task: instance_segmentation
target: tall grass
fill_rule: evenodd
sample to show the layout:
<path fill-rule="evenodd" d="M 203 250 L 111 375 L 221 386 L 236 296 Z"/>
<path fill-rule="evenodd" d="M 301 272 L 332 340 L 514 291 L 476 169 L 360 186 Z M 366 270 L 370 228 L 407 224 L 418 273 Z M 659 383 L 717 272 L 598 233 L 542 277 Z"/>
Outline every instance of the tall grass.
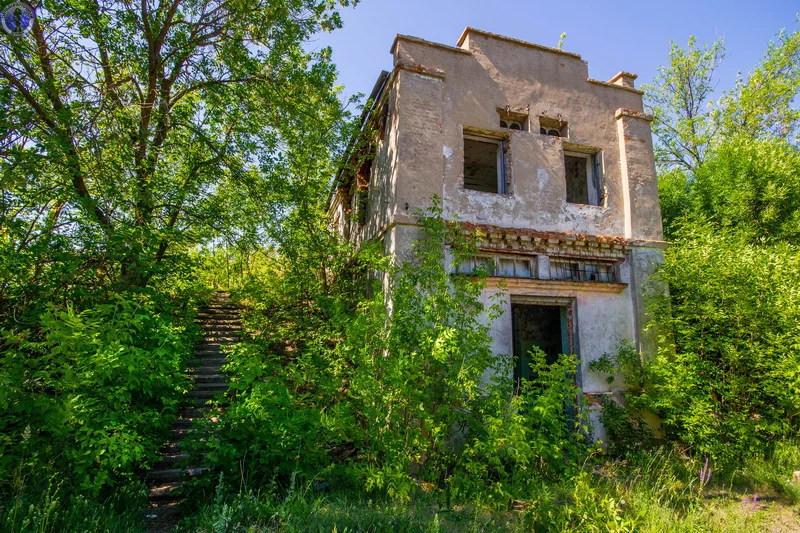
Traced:
<path fill-rule="evenodd" d="M 23 476 L 17 474 L 13 480 L 9 498 L 0 504 L 0 531 L 9 533 L 94 532 L 132 533 L 143 531 L 143 511 L 146 504 L 146 496 L 143 486 L 137 483 L 128 484 L 102 497 L 90 498 L 76 493 L 68 488 L 69 481 L 60 476 L 40 472 Z"/>
<path fill-rule="evenodd" d="M 770 531 L 771 525 L 780 524 L 788 531 L 800 529 L 800 519 L 796 487 L 789 480 L 800 458 L 800 445 L 788 442 L 780 445 L 773 457 L 751 459 L 735 472 L 717 472 L 705 460 L 686 457 L 673 451 L 661 450 L 637 454 L 623 460 L 598 461 L 587 465 L 578 475 L 558 481 L 544 482 L 502 506 L 478 492 L 457 502 L 448 502 L 443 490 L 417 490 L 409 503 L 397 502 L 382 496 L 352 489 L 332 487 L 329 492 L 315 492 L 311 483 L 282 490 L 274 485 L 256 490 L 227 493 L 222 484 L 218 485 L 214 502 L 203 506 L 182 524 L 183 531 L 231 532 L 236 531 L 363 531 L 412 532 L 509 531 L 612 533 L 638 532 L 647 533 L 744 533 Z"/>

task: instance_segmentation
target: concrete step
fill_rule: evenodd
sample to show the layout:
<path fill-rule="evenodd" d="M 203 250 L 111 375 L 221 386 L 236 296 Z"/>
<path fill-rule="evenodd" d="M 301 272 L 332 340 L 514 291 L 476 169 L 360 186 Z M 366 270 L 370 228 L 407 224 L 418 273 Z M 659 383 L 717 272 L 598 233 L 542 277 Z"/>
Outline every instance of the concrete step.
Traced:
<path fill-rule="evenodd" d="M 166 455 L 182 453 L 182 446 L 180 441 L 169 441 L 171 442 L 164 443 L 159 451 L 162 455 Z"/>
<path fill-rule="evenodd" d="M 222 365 L 226 363 L 226 359 L 223 357 L 206 357 L 202 358 L 196 358 L 188 361 L 187 364 L 188 369 L 192 369 L 196 372 L 200 368 L 209 368 L 218 369 Z"/>
<path fill-rule="evenodd" d="M 186 396 L 191 399 L 211 399 L 218 395 L 222 390 L 206 389 L 200 390 L 194 390 L 187 392 Z M 224 388 L 227 389 L 227 387 Z"/>
<path fill-rule="evenodd" d="M 196 372 L 190 375 L 191 379 L 197 384 L 214 383 L 222 383 L 227 382 L 227 377 L 225 374 L 217 372 L 216 373 L 206 372 Z M 211 368 L 210 366 L 205 368 Z"/>
<path fill-rule="evenodd" d="M 208 344 L 231 343 L 239 342 L 241 339 L 240 335 L 236 332 L 211 332 L 204 334 L 199 344 Z"/>
<path fill-rule="evenodd" d="M 199 342 L 196 347 L 196 351 L 201 350 L 205 350 L 209 349 L 213 347 L 218 347 L 231 345 L 239 342 L 241 340 L 237 337 L 227 336 L 215 336 L 213 337 L 205 338 Z"/>
<path fill-rule="evenodd" d="M 190 454 L 183 452 L 174 452 L 168 453 L 162 455 L 160 462 L 155 464 L 153 468 L 154 470 L 159 468 L 160 466 L 167 467 L 175 467 L 168 465 L 173 465 L 180 462 L 188 460 L 190 458 Z"/>
<path fill-rule="evenodd" d="M 187 468 L 175 468 L 152 470 L 149 472 L 147 477 L 151 482 L 164 483 L 178 483 L 189 478 L 199 476 L 210 469 L 206 467 L 191 467 Z"/>
<path fill-rule="evenodd" d="M 192 360 L 200 364 L 195 365 L 187 365 L 187 374 L 192 380 L 201 375 L 214 374 L 222 373 L 220 367 L 227 362 L 223 357 L 216 357 L 210 358 Z"/>
<path fill-rule="evenodd" d="M 194 353 L 198 356 L 223 356 L 227 355 L 222 350 L 221 345 L 214 345 L 212 346 L 200 346 L 196 347 Z"/>
<path fill-rule="evenodd" d="M 186 408 L 183 410 L 182 417 L 189 419 L 201 419 L 209 417 L 214 418 L 218 418 L 222 413 L 222 409 L 211 408 L 207 407 L 202 408 L 194 407 Z"/>
<path fill-rule="evenodd" d="M 206 322 L 201 324 L 204 332 L 217 331 L 241 331 L 242 327 L 241 323 L 231 323 L 227 322 L 223 323 L 210 323 Z"/>
<path fill-rule="evenodd" d="M 221 395 L 216 398 L 203 398 L 203 397 L 191 399 L 191 405 L 198 408 L 209 407 L 213 405 L 219 405 L 223 406 L 227 405 L 227 400 Z"/>
<path fill-rule="evenodd" d="M 204 338 L 210 337 L 223 336 L 239 336 L 241 332 L 241 326 L 216 326 L 212 327 L 204 327 Z"/>
<path fill-rule="evenodd" d="M 184 438 L 196 429 L 192 427 L 179 427 L 177 428 L 171 428 L 169 431 L 171 443 L 176 443 Z"/>
<path fill-rule="evenodd" d="M 160 483 L 150 487 L 148 494 L 148 499 L 152 502 L 159 502 L 174 501 L 181 498 L 182 489 L 185 483 L 180 481 L 178 482 Z"/>
<path fill-rule="evenodd" d="M 239 315 L 235 313 L 214 313 L 212 314 L 200 314 L 195 317 L 195 322 L 201 325 L 217 325 L 232 324 L 241 325 L 241 319 Z"/>
<path fill-rule="evenodd" d="M 226 391 L 229 387 L 229 383 L 222 381 L 218 381 L 214 382 L 204 382 L 195 384 L 195 391 Z"/>
<path fill-rule="evenodd" d="M 237 313 L 241 311 L 242 307 L 239 306 L 230 302 L 214 302 L 211 304 L 198 309 L 198 313 L 211 313 L 224 312 Z"/>
<path fill-rule="evenodd" d="M 186 418 L 179 418 L 172 423 L 171 429 L 193 429 L 193 420 Z"/>

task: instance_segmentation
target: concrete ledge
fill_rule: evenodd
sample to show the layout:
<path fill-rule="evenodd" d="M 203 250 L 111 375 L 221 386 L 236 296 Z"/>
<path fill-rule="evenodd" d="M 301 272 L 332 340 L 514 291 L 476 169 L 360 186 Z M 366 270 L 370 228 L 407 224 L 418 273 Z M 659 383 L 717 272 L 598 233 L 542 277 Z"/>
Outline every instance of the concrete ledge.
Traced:
<path fill-rule="evenodd" d="M 419 64 L 409 65 L 399 61 L 395 66 L 395 71 L 399 70 L 403 70 L 420 75 L 428 77 L 436 78 L 441 80 L 445 79 L 445 72 L 439 69 L 432 68 Z"/>
<path fill-rule="evenodd" d="M 488 277 L 486 281 L 486 288 L 507 290 L 513 295 L 522 295 L 527 291 L 532 291 L 538 294 L 544 291 L 592 292 L 613 293 L 620 293 L 628 287 L 628 283 L 612 282 L 578 281 L 560 280 L 545 280 L 526 278 Z"/>
<path fill-rule="evenodd" d="M 472 52 L 464 49 L 430 41 L 409 35 L 397 34 L 390 49 L 390 53 L 394 55 L 398 41 L 404 41 L 436 48 L 465 55 L 472 55 Z"/>
<path fill-rule="evenodd" d="M 642 95 L 644 94 L 644 91 L 637 89 L 603 81 L 591 78 L 587 78 L 587 82 L 589 83 L 621 90 L 627 91 L 635 94 Z"/>
<path fill-rule="evenodd" d="M 624 108 L 618 108 L 615 113 L 615 119 L 618 119 L 622 117 L 626 117 L 638 119 L 643 120 L 651 123 L 654 119 L 653 115 L 648 114 L 642 111 L 633 110 Z"/>

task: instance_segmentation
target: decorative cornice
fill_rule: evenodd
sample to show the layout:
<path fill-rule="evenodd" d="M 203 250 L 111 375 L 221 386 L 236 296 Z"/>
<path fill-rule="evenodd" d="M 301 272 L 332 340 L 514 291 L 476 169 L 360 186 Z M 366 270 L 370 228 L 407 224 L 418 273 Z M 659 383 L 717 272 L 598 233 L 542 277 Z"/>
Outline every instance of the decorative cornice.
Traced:
<path fill-rule="evenodd" d="M 616 282 L 578 281 L 556 280 L 548 280 L 528 278 L 489 277 L 485 279 L 486 288 L 508 290 L 516 296 L 525 296 L 527 291 L 536 296 L 541 296 L 543 291 L 580 292 L 594 292 L 619 293 L 627 288 L 629 284 Z"/>
<path fill-rule="evenodd" d="M 593 84 L 616 89 L 627 91 L 635 94 L 642 95 L 645 93 L 641 90 L 637 89 L 603 81 L 591 78 L 587 78 L 587 82 Z"/>

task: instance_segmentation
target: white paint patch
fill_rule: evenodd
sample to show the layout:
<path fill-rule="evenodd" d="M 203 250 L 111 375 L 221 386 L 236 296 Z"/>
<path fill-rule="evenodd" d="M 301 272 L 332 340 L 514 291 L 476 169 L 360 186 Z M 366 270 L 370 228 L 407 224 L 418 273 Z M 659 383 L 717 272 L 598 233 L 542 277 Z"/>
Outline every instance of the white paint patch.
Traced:
<path fill-rule="evenodd" d="M 539 189 L 544 189 L 546 185 L 549 180 L 549 175 L 546 169 L 540 167 L 537 172 L 537 178 Z"/>
<path fill-rule="evenodd" d="M 443 155 L 445 158 L 449 158 L 451 157 L 453 153 L 453 149 L 445 145 L 443 147 Z"/>

